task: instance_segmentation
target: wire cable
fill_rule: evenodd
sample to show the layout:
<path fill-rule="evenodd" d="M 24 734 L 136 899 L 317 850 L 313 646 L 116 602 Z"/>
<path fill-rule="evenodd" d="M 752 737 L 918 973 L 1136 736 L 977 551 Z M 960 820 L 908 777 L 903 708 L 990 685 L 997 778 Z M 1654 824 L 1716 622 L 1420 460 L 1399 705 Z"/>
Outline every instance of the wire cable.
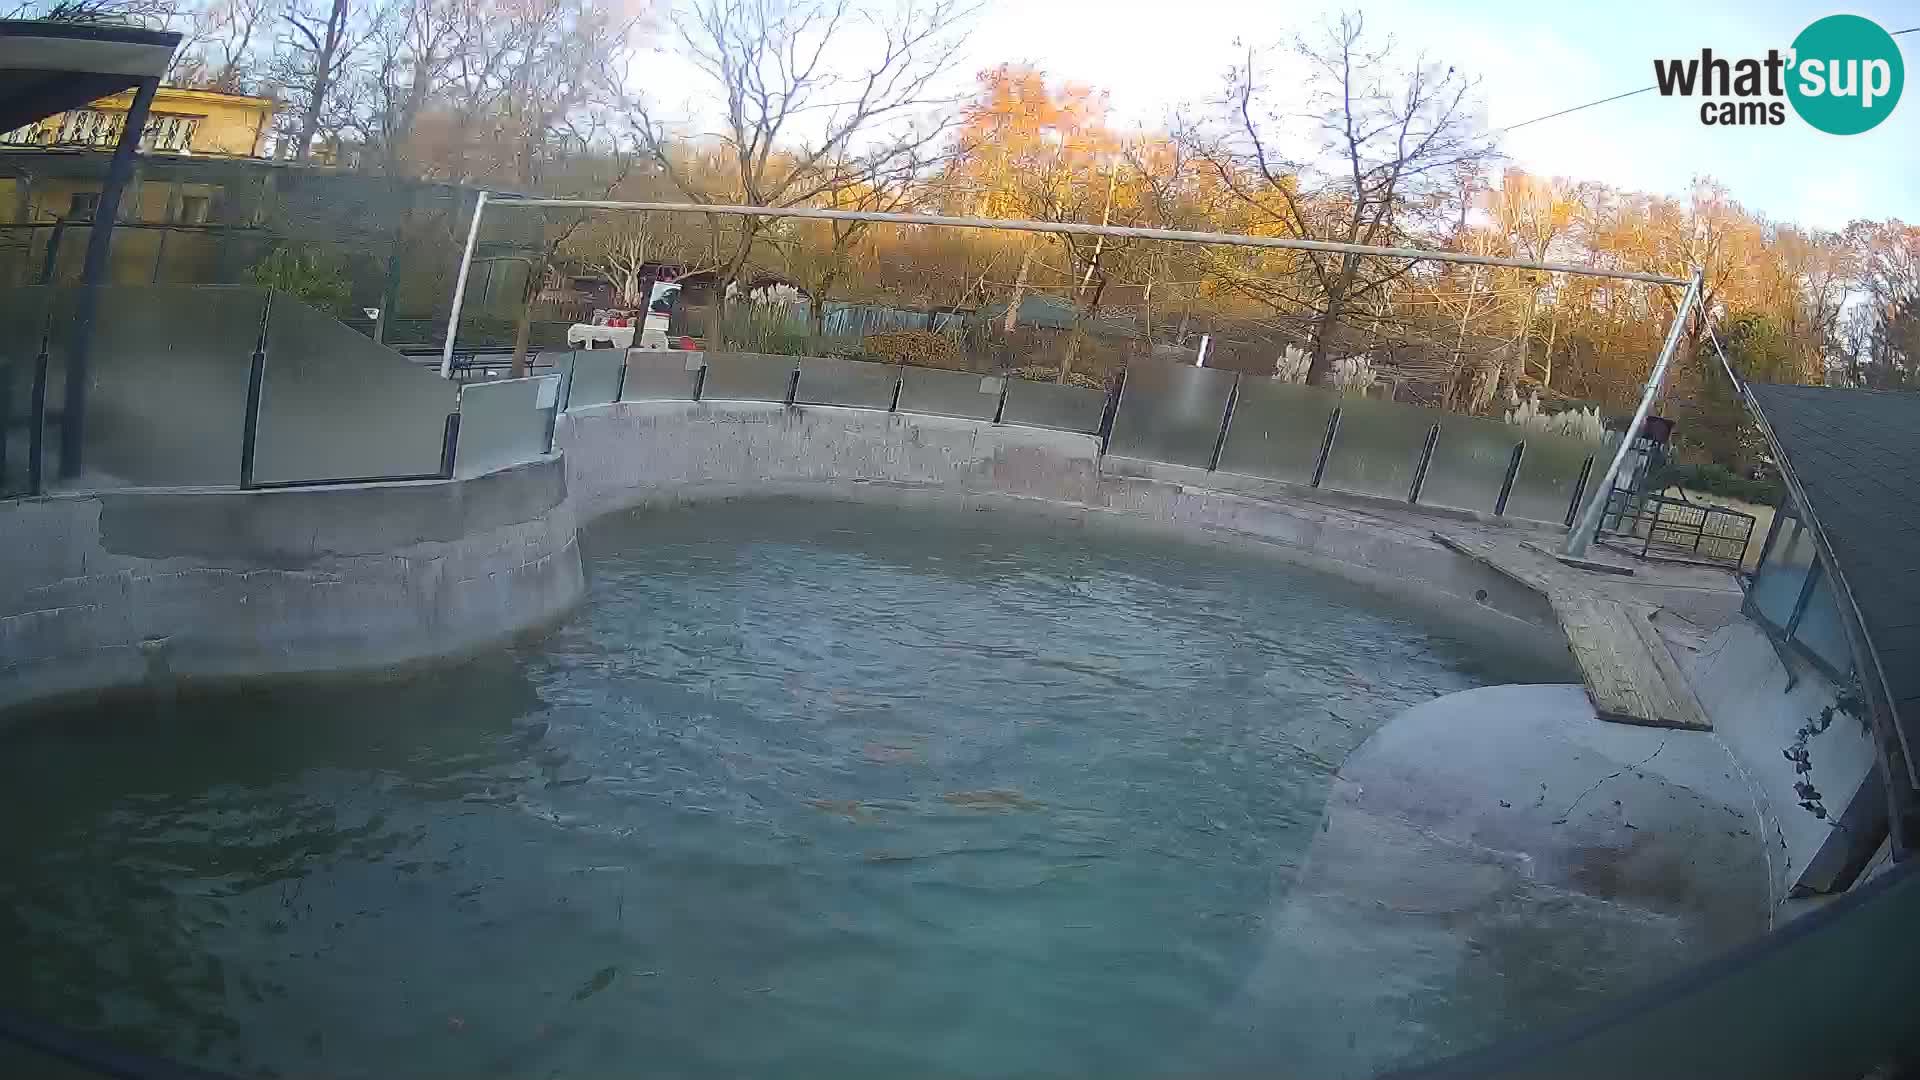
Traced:
<path fill-rule="evenodd" d="M 1644 87 L 1537 117 L 1498 129 L 1502 132 L 1510 132 L 1529 125 L 1580 111 L 1589 108 L 1634 96 L 1656 89 L 1655 84 Z"/>

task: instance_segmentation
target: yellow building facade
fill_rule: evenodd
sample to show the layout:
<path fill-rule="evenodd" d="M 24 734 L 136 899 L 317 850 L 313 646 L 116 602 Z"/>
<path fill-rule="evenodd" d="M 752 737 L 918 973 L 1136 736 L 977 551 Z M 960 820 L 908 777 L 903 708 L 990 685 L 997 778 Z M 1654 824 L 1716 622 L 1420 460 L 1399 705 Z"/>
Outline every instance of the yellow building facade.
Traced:
<path fill-rule="evenodd" d="M 183 154 L 252 157 L 263 154 L 275 103 L 266 98 L 163 86 L 155 94 L 141 148 L 147 154 Z M 91 103 L 88 107 L 50 116 L 37 123 L 0 135 L 0 147 L 70 147 L 111 149 L 117 142 L 135 94 L 130 90 Z"/>

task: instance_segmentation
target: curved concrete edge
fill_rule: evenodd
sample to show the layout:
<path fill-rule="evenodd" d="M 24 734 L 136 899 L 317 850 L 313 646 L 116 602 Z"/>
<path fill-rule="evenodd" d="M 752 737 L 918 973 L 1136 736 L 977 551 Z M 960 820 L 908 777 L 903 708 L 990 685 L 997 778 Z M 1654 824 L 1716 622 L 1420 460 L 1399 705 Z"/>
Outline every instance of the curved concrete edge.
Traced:
<path fill-rule="evenodd" d="M 1221 491 L 1202 485 L 1208 474 L 1198 469 L 1143 476 L 1103 473 L 1099 440 L 1093 436 L 976 421 L 848 408 L 745 402 L 623 402 L 566 413 L 556 424 L 554 445 L 564 451 L 575 514 L 583 523 L 610 512 L 728 498 L 791 496 L 909 504 L 935 501 L 1048 514 L 1085 526 L 1153 532 L 1173 540 L 1229 542 L 1351 581 L 1427 613 L 1452 631 L 1563 678 L 1574 674 L 1563 632 L 1550 606 L 1540 594 L 1432 540 L 1430 527 L 1366 513 L 1364 509 L 1270 492 L 1256 495 Z M 1190 473 L 1189 482 L 1166 478 Z"/>
<path fill-rule="evenodd" d="M 1459 692 L 1417 706 L 1390 720 L 1349 756 L 1336 775 L 1323 823 L 1270 916 L 1259 956 L 1224 1021 L 1259 1031 L 1259 1017 L 1281 1010 L 1322 1020 L 1286 1026 L 1309 1035 L 1289 1045 L 1260 1048 L 1267 1062 L 1282 1061 L 1298 1076 L 1368 1075 L 1393 1065 L 1469 1048 L 1484 1035 L 1489 1011 L 1509 1030 L 1560 1020 L 1763 934 L 1770 926 L 1766 831 L 1745 783 L 1716 734 L 1601 722 L 1580 685 L 1506 685 Z M 1339 972 L 1337 979 L 1301 979 L 1310 971 Z"/>
<path fill-rule="evenodd" d="M 267 490 L 173 489 L 65 495 L 0 503 L 0 526 L 13 548 L 0 570 L 0 708 L 119 688 L 164 688 L 201 680 L 378 669 L 468 653 L 561 616 L 584 596 L 584 581 L 564 466 L 556 454 L 472 479 Z"/>
<path fill-rule="evenodd" d="M 20 553 L 0 567 L 0 708 L 119 687 L 171 686 L 182 681 L 375 670 L 472 652 L 561 617 L 585 595 L 576 525 L 618 510 L 722 498 L 782 495 L 912 503 L 933 501 L 1053 515 L 1083 527 L 1152 531 L 1173 540 L 1224 541 L 1345 578 L 1428 614 L 1445 631 L 1532 663 L 1543 673 L 1571 671 L 1563 633 L 1540 595 L 1435 542 L 1422 526 L 1312 499 L 1224 492 L 1167 478 L 1103 474 L 1098 439 L 1084 434 L 872 410 L 744 402 L 625 402 L 563 414 L 556 422 L 553 455 L 469 479 L 267 490 L 179 489 L 73 494 L 0 503 L 0 523 Z"/>

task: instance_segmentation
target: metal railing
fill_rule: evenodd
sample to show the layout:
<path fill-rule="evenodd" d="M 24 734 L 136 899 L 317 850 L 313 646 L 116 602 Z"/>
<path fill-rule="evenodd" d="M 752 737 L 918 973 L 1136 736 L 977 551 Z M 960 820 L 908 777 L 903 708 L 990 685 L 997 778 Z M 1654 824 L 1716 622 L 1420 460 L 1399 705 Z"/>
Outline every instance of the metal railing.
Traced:
<path fill-rule="evenodd" d="M 1659 494 L 1644 494 L 1624 489 L 1611 491 L 1602 527 L 1603 541 L 1614 548 L 1632 551 L 1643 558 L 1662 558 L 1704 562 L 1736 569 L 1743 565 L 1757 521 L 1754 515 Z"/>

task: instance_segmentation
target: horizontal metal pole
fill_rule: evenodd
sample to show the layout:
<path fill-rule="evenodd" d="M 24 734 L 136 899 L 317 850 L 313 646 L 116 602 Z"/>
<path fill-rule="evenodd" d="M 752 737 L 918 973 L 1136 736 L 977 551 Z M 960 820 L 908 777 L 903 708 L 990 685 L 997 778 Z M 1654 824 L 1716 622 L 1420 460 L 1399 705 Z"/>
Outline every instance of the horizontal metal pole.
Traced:
<path fill-rule="evenodd" d="M 566 207 L 647 212 L 681 212 L 753 217 L 862 221 L 882 223 L 1159 240 L 1183 243 L 1286 249 L 1506 267 L 1685 286 L 1691 279 L 1658 274 L 1604 269 L 1590 266 L 1541 262 L 1430 249 L 1379 247 L 1328 241 L 1108 225 L 826 209 L 802 207 L 766 207 L 685 203 L 495 197 L 489 206 L 495 209 L 515 207 Z"/>

